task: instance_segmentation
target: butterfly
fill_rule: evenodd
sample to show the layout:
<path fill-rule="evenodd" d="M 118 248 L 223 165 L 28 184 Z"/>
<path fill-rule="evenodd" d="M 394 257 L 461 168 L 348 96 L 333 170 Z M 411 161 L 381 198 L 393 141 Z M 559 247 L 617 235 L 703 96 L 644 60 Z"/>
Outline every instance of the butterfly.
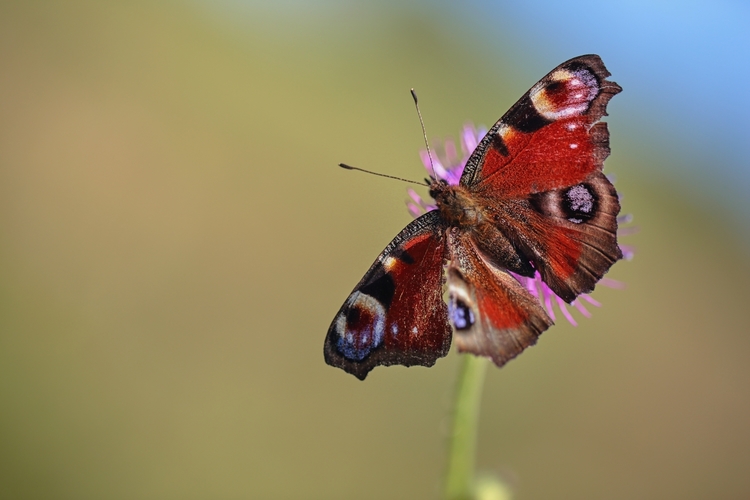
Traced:
<path fill-rule="evenodd" d="M 622 255 L 617 240 L 618 193 L 602 171 L 603 163 L 610 153 L 608 125 L 600 121 L 611 98 L 623 89 L 606 77 L 611 76 L 598 55 L 585 55 L 563 62 L 533 86 L 484 136 L 470 156 L 457 186 L 431 176 L 428 191 L 438 207 L 414 219 L 389 243 L 345 301 L 331 323 L 324 344 L 325 361 L 363 380 L 378 365 L 431 366 L 448 352 L 453 338 L 459 351 L 487 357 L 500 367 L 531 345 L 554 323 L 539 302 L 511 273 L 529 278 L 537 273 L 553 292 L 569 303 L 582 293 L 588 293 Z M 443 298 L 446 282 L 448 293 L 447 305 Z"/>

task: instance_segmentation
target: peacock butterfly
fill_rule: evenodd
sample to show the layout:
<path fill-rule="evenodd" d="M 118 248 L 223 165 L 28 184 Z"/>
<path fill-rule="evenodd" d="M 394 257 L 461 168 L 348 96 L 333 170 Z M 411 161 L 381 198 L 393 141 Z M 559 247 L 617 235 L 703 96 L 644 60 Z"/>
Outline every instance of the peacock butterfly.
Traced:
<path fill-rule="evenodd" d="M 600 121 L 609 100 L 623 89 L 605 78 L 610 75 L 598 55 L 584 55 L 564 62 L 535 84 L 484 136 L 468 160 L 457 186 L 431 176 L 428 189 L 438 208 L 416 218 L 389 243 L 346 300 L 330 325 L 323 348 L 326 362 L 362 379 L 377 365 L 431 366 L 448 352 L 453 336 L 459 351 L 489 357 L 500 367 L 532 344 L 553 322 L 542 306 L 510 273 L 530 278 L 536 271 L 555 294 L 569 303 L 582 293 L 588 293 L 622 255 L 617 240 L 617 217 L 620 207 L 616 190 L 601 170 L 610 151 L 607 124 Z M 448 303 L 443 301 L 443 286 L 447 281 Z"/>

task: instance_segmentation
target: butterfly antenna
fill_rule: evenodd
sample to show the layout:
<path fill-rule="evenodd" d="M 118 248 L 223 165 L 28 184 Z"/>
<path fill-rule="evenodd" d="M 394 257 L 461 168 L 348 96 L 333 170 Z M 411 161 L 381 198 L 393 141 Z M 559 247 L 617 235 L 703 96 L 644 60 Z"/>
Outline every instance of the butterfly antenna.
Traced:
<path fill-rule="evenodd" d="M 434 164 L 430 148 L 427 137 L 424 123 L 418 103 L 418 98 L 414 89 L 412 88 L 410 91 L 413 98 L 423 134 L 423 138 L 425 143 L 430 165 L 432 172 L 432 176 L 435 180 L 437 177 L 435 173 Z"/>
<path fill-rule="evenodd" d="M 419 182 L 398 177 L 390 175 L 375 172 L 356 167 L 351 166 L 346 164 L 340 163 L 339 166 L 345 169 L 350 170 L 355 170 L 382 177 L 389 178 L 423 186 L 425 185 L 425 183 Z"/>

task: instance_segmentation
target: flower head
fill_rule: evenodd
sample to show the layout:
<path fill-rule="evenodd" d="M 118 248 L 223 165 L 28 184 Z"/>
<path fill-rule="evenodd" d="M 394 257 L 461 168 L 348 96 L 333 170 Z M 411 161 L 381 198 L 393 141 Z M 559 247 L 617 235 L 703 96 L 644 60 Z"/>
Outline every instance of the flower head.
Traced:
<path fill-rule="evenodd" d="M 420 150 L 420 156 L 423 164 L 429 173 L 451 185 L 458 185 L 466 163 L 479 142 L 488 131 L 484 127 L 477 128 L 471 123 L 464 125 L 461 135 L 460 152 L 456 147 L 455 141 L 448 139 L 434 153 L 431 164 L 429 155 L 426 150 Z M 576 309 L 585 317 L 591 317 L 591 313 L 586 308 L 584 303 L 598 307 L 602 305 L 587 294 L 582 294 L 575 300 L 569 304 L 555 294 L 542 280 L 538 271 L 530 278 L 511 273 L 532 295 L 538 299 L 553 320 L 555 320 L 555 307 L 573 326 L 578 324 L 568 308 L 568 304 Z M 415 217 L 437 208 L 434 201 L 430 199 L 424 200 L 414 189 L 408 189 L 409 198 L 406 202 L 407 208 L 410 214 Z M 598 283 L 611 288 L 624 288 L 621 282 L 605 277 Z M 629 260 L 633 257 L 634 249 L 627 245 L 620 245 L 624 259 Z M 622 224 L 632 221 L 628 214 L 618 217 L 618 223 Z M 632 228 L 618 229 L 618 235 L 629 234 L 633 232 Z"/>

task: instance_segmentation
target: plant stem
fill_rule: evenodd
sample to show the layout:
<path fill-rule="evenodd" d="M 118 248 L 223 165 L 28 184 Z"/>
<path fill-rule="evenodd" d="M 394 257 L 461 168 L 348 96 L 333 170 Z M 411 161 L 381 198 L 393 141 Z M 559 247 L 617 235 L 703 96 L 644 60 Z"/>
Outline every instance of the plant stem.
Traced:
<path fill-rule="evenodd" d="M 483 383 L 488 359 L 465 353 L 461 358 L 455 396 L 448 450 L 448 463 L 445 477 L 444 496 L 445 500 L 470 500 L 475 498 L 475 461 L 478 424 Z"/>

